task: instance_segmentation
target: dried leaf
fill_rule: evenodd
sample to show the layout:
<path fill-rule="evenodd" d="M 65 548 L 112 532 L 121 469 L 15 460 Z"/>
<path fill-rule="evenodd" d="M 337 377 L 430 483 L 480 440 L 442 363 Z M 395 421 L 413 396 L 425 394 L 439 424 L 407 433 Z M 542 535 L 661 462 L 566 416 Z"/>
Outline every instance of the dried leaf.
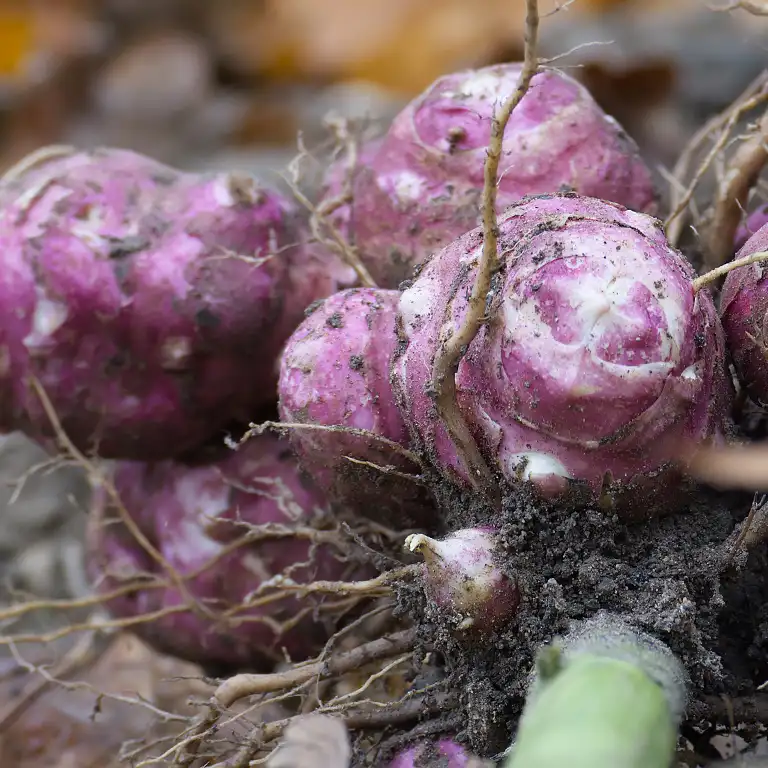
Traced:
<path fill-rule="evenodd" d="M 135 739 L 145 741 L 179 733 L 185 726 L 184 722 L 164 722 L 159 710 L 191 716 L 197 713 L 187 702 L 192 695 L 199 700 L 210 694 L 210 688 L 202 682 L 200 670 L 196 667 L 155 653 L 131 636 L 126 635 L 118 638 L 105 654 L 90 668 L 74 676 L 74 682 L 51 684 L 44 694 L 17 716 L 10 717 L 19 701 L 40 683 L 41 675 L 32 673 L 5 677 L 0 684 L 0 765 L 18 768 L 116 768 L 122 764 L 117 756 L 124 742 Z M 31 655 L 28 647 L 20 651 L 26 658 Z"/>
<path fill-rule="evenodd" d="M 267 0 L 260 4 L 244 0 L 224 0 L 209 6 L 206 26 L 216 41 L 219 51 L 235 70 L 250 75 L 263 75 L 276 80 L 295 79 L 311 81 L 321 78 L 337 81 L 363 80 L 406 94 L 418 92 L 438 76 L 461 67 L 487 63 L 498 56 L 498 50 L 521 44 L 525 14 L 525 0 L 478 0 L 475 4 L 461 0 Z M 542 0 L 542 11 L 552 6 L 555 0 Z"/>
<path fill-rule="evenodd" d="M 351 758 L 351 749 L 346 727 L 340 719 L 324 715 L 309 715 L 294 722 L 286 729 L 282 743 L 275 753 L 270 757 L 267 764 L 268 768 L 348 768 Z"/>

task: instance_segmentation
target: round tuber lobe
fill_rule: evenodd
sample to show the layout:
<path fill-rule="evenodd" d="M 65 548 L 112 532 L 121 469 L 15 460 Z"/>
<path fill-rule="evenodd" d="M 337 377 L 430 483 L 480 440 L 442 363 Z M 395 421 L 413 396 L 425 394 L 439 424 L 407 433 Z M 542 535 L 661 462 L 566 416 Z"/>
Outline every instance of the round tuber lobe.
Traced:
<path fill-rule="evenodd" d="M 470 765 L 470 756 L 463 747 L 451 739 L 443 738 L 436 742 L 422 742 L 399 753 L 390 764 L 389 768 L 420 768 L 420 766 L 441 766 L 441 768 L 465 768 Z"/>
<path fill-rule="evenodd" d="M 314 594 L 282 597 L 258 606 L 258 588 L 276 576 L 301 584 L 317 580 L 336 580 L 369 574 L 350 561 L 341 541 L 334 538 L 324 497 L 300 473 L 287 442 L 267 434 L 252 438 L 221 461 L 193 467 L 170 461 L 153 464 L 126 461 L 114 463 L 113 483 L 127 515 L 170 567 L 185 580 L 186 589 L 198 608 L 191 604 L 159 563 L 141 545 L 126 525 L 113 498 L 104 487 L 96 489 L 88 529 L 88 572 L 103 596 L 123 586 L 136 588 L 104 602 L 114 617 L 137 618 L 163 610 L 178 611 L 141 620 L 129 628 L 159 651 L 202 664 L 260 668 L 283 658 L 282 648 L 297 662 L 314 654 L 328 638 L 333 618 L 322 612 L 322 597 Z"/>
<path fill-rule="evenodd" d="M 279 411 L 282 422 L 307 426 L 289 429 L 289 436 L 301 464 L 323 491 L 333 500 L 357 512 L 396 525 L 424 524 L 434 511 L 429 495 L 421 484 L 386 469 L 417 476 L 419 468 L 405 453 L 410 436 L 393 397 L 389 380 L 389 366 L 396 346 L 395 319 L 400 294 L 393 290 L 358 288 L 339 292 L 319 303 L 290 337 L 282 354 L 279 383 Z"/>
<path fill-rule="evenodd" d="M 682 438 L 694 442 L 722 436 L 729 427 L 727 415 L 732 394 L 725 369 L 723 332 L 709 292 L 693 290 L 694 271 L 682 255 L 668 245 L 658 220 L 611 203 L 568 193 L 529 198 L 508 209 L 499 221 L 501 266 L 486 307 L 487 320 L 460 362 L 456 376 L 458 406 L 491 469 L 513 485 L 527 480 L 550 497 L 576 487 L 608 504 L 626 503 L 626 514 L 650 515 L 654 500 L 668 509 L 676 446 Z M 470 478 L 438 416 L 427 384 L 445 338 L 462 324 L 482 251 L 482 230 L 475 229 L 438 252 L 399 299 L 399 326 L 403 344 L 393 362 L 392 379 L 398 403 L 415 441 L 450 479 L 465 486 Z"/>
<path fill-rule="evenodd" d="M 504 573 L 495 558 L 497 542 L 496 531 L 488 526 L 456 531 L 438 541 L 421 534 L 410 534 L 405 541 L 406 549 L 424 556 L 425 587 L 428 597 L 443 610 L 459 618 L 459 628 L 464 630 L 489 631 L 510 620 L 516 613 L 522 597 L 517 581 Z"/>
<path fill-rule="evenodd" d="M 724 282 L 720 298 L 720 312 L 728 346 L 738 377 L 753 400 L 762 405 L 768 404 L 768 271 L 764 261 L 735 269 L 728 273 Z M 768 249 L 768 223 L 750 237 L 736 255 L 737 260 Z"/>
<path fill-rule="evenodd" d="M 458 72 L 439 78 L 396 117 L 386 135 L 361 150 L 361 164 L 353 176 L 353 203 L 337 212 L 337 222 L 345 229 L 377 283 L 383 287 L 395 287 L 433 252 L 478 225 L 486 152 L 494 113 L 516 88 L 523 65 L 515 63 Z M 651 174 L 634 143 L 614 119 L 605 114 L 586 89 L 574 79 L 555 69 L 543 68 L 533 79 L 530 87 L 512 115 L 506 128 L 499 174 L 497 206 L 498 213 L 527 195 L 558 192 L 565 186 L 583 195 L 615 201 L 638 211 L 655 212 L 657 200 Z M 331 167 L 324 199 L 338 196 L 341 166 Z"/>
<path fill-rule="evenodd" d="M 734 252 L 740 251 L 751 237 L 755 234 L 764 226 L 768 223 L 768 204 L 763 204 L 750 213 L 737 231 L 734 240 Z"/>
<path fill-rule="evenodd" d="M 29 380 L 39 380 L 67 434 L 79 449 L 96 451 L 105 458 L 157 460 L 173 457 L 210 439 L 229 422 L 249 419 L 254 409 L 274 398 L 280 347 L 301 319 L 306 304 L 336 290 L 332 275 L 322 279 L 319 257 L 300 247 L 297 215 L 289 201 L 251 179 L 230 174 L 200 176 L 177 171 L 139 154 L 117 149 L 76 150 L 63 148 L 42 153 L 4 179 L 0 188 L 0 403 L 0 429 L 20 429 L 39 439 L 52 436 L 50 419 Z"/>

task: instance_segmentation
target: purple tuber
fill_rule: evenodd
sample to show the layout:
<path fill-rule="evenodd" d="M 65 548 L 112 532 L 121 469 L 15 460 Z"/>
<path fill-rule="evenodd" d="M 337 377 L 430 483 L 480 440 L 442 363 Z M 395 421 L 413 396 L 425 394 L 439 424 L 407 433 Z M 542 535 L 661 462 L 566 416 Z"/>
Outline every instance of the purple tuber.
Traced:
<path fill-rule="evenodd" d="M 289 339 L 282 355 L 279 384 L 279 411 L 282 422 L 307 425 L 289 430 L 289 436 L 301 463 L 317 484 L 333 500 L 357 512 L 400 524 L 422 522 L 433 509 L 424 487 L 399 474 L 385 472 L 375 467 L 392 467 L 402 473 L 418 474 L 419 469 L 407 455 L 409 435 L 393 396 L 389 379 L 389 367 L 397 341 L 395 322 L 399 293 L 391 290 L 359 288 L 342 291 L 326 299 L 313 309 Z M 329 431 L 324 427 L 339 427 L 343 430 Z"/>
<path fill-rule="evenodd" d="M 493 114 L 516 89 L 523 65 L 515 63 L 459 72 L 439 78 L 398 115 L 383 140 L 366 146 L 361 152 L 361 164 L 354 176 L 352 205 L 339 211 L 338 218 L 379 286 L 395 287 L 432 253 L 478 224 L 485 161 Z M 565 186 L 583 195 L 614 201 L 640 211 L 655 212 L 657 199 L 650 171 L 640 156 L 637 147 L 613 118 L 606 115 L 581 83 L 555 69 L 544 68 L 535 76 L 527 93 L 514 111 L 506 128 L 499 174 L 497 208 L 499 212 L 526 195 L 558 192 Z M 338 195 L 340 169 L 331 168 L 326 198 Z"/>
<path fill-rule="evenodd" d="M 115 462 L 113 484 L 127 515 L 169 566 L 184 579 L 192 604 L 160 565 L 132 534 L 106 486 L 96 490 L 88 531 L 89 573 L 102 596 L 122 587 L 135 588 L 104 602 L 115 617 L 130 618 L 156 614 L 130 626 L 131 630 L 160 651 L 202 664 L 259 667 L 283 658 L 282 648 L 296 661 L 312 656 L 327 639 L 332 617 L 322 611 L 322 596 L 312 595 L 287 596 L 258 605 L 258 589 L 271 579 L 305 584 L 314 580 L 336 580 L 368 573 L 349 561 L 327 524 L 327 506 L 323 497 L 299 472 L 288 443 L 269 434 L 253 438 L 219 462 L 194 467 L 169 461 L 153 464 L 138 462 Z"/>
<path fill-rule="evenodd" d="M 610 505 L 620 491 L 642 486 L 669 507 L 667 470 L 680 439 L 696 442 L 725 433 L 731 394 L 725 368 L 723 332 L 709 292 L 693 290 L 694 270 L 679 252 L 669 247 L 658 220 L 615 204 L 566 193 L 529 198 L 508 209 L 499 221 L 501 265 L 485 310 L 487 320 L 460 362 L 456 376 L 457 404 L 489 468 L 513 484 L 528 480 L 549 496 L 577 486 Z M 482 250 L 482 231 L 477 228 L 438 252 L 401 297 L 398 316 L 403 350 L 393 361 L 392 378 L 399 404 L 415 441 L 441 470 L 459 484 L 470 484 L 466 469 L 438 415 L 429 382 L 444 339 L 463 322 Z M 650 513 L 645 499 L 626 494 L 642 514 Z"/>
<path fill-rule="evenodd" d="M 729 350 L 739 378 L 749 394 L 755 401 L 763 405 L 768 404 L 768 273 L 765 261 L 737 268 L 727 274 L 720 297 L 720 311 Z M 751 236 L 736 255 L 737 259 L 768 250 L 768 224 Z"/>
<path fill-rule="evenodd" d="M 53 147 L 17 169 L 0 186 L 0 235 L 3 245 L 0 260 L 0 429 L 21 429 L 41 439 L 52 435 L 51 421 L 30 381 L 38 379 L 70 439 L 82 450 L 97 450 L 102 457 L 151 460 L 170 458 L 209 439 L 232 420 L 249 420 L 255 408 L 274 399 L 279 349 L 300 320 L 306 304 L 335 290 L 333 277 L 322 278 L 317 255 L 306 256 L 298 241 L 296 213 L 288 201 L 249 178 L 228 174 L 201 176 L 183 173 L 127 150 L 101 149 L 85 152 Z"/>
<path fill-rule="evenodd" d="M 487 527 L 458 530 L 438 541 L 421 534 L 410 534 L 405 541 L 406 548 L 424 556 L 425 586 L 428 597 L 439 607 L 459 618 L 459 628 L 466 630 L 488 631 L 510 620 L 516 613 L 522 597 L 517 581 L 503 572 L 495 558 L 497 542 L 496 530 Z"/>
<path fill-rule="evenodd" d="M 390 768 L 429 768 L 433 766 L 443 768 L 467 768 L 470 763 L 470 756 L 463 747 L 451 739 L 443 738 L 436 742 L 422 742 L 399 753 L 390 764 Z"/>
<path fill-rule="evenodd" d="M 738 229 L 734 241 L 734 252 L 740 251 L 749 239 L 768 223 L 768 202 L 760 206 L 747 215 L 746 219 Z"/>

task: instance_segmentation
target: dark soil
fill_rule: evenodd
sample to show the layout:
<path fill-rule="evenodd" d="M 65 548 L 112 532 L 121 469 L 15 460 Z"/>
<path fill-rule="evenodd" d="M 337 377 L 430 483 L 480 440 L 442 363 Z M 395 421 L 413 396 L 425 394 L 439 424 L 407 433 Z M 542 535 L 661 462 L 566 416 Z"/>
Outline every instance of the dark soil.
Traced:
<path fill-rule="evenodd" d="M 524 598 L 517 620 L 494 634 L 480 638 L 455 631 L 453 620 L 426 601 L 417 583 L 399 588 L 399 609 L 416 621 L 424 648 L 434 648 L 442 658 L 447 676 L 446 685 L 459 693 L 461 730 L 455 735 L 481 757 L 495 757 L 510 744 L 524 699 L 536 649 L 567 631 L 570 623 L 606 609 L 665 641 L 684 663 L 691 677 L 690 709 L 700 721 L 707 714 L 706 697 L 750 695 L 768 676 L 768 555 L 762 550 L 723 566 L 733 528 L 748 512 L 752 496 L 699 490 L 682 512 L 649 522 L 627 525 L 605 511 L 544 503 L 523 492 L 507 497 L 501 513 L 492 513 L 460 498 L 442 499 L 452 529 L 491 521 L 501 529 L 503 568 L 520 581 Z"/>

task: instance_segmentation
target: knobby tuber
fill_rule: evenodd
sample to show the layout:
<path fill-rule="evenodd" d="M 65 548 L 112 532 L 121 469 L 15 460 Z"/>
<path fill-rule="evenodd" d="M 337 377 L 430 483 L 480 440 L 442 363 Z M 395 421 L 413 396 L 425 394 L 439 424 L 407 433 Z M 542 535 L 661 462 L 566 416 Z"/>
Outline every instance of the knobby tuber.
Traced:
<path fill-rule="evenodd" d="M 511 620 L 519 605 L 521 597 L 519 583 L 503 572 L 498 559 L 496 530 L 486 527 L 455 531 L 442 540 L 434 540 L 422 534 L 411 534 L 406 538 L 405 547 L 424 556 L 424 581 L 428 597 L 442 609 L 457 617 L 459 629 L 485 632 Z"/>
<path fill-rule="evenodd" d="M 40 381 L 67 435 L 79 449 L 118 459 L 167 459 L 199 445 L 235 419 L 247 421 L 254 408 L 274 400 L 279 349 L 301 319 L 306 304 L 336 290 L 332 275 L 323 276 L 319 255 L 302 247 L 298 215 L 289 201 L 250 178 L 225 173 L 202 176 L 179 172 L 134 152 L 116 149 L 72 150 L 65 148 L 32 159 L 0 183 L 0 234 L 3 244 L 0 260 L 0 428 L 21 429 L 36 437 L 52 437 L 51 422 L 29 380 Z"/>
<path fill-rule="evenodd" d="M 366 147 L 352 184 L 353 203 L 338 210 L 337 218 L 379 286 L 395 287 L 433 252 L 478 224 L 486 152 L 494 113 L 516 89 L 523 65 L 515 63 L 453 73 L 438 79 L 396 117 L 384 138 Z M 497 206 L 499 212 L 528 194 L 553 193 L 567 187 L 585 195 L 612 200 L 637 210 L 655 212 L 657 198 L 649 170 L 639 154 L 638 148 L 614 119 L 606 115 L 583 86 L 559 70 L 543 67 L 511 116 L 505 132 L 499 175 Z M 325 197 L 337 196 L 341 171 L 331 168 Z"/>
<path fill-rule="evenodd" d="M 427 493 L 416 477 L 410 479 L 406 474 L 418 475 L 419 467 L 408 456 L 409 434 L 393 396 L 389 380 L 389 367 L 396 344 L 395 321 L 399 292 L 392 290 L 361 288 L 339 292 L 315 307 L 290 338 L 282 355 L 279 385 L 279 408 L 282 421 L 299 424 L 288 433 L 301 463 L 321 488 L 334 500 L 359 513 L 373 515 L 389 524 L 425 524 L 434 513 Z M 299 425 L 340 428 L 333 430 L 304 428 Z"/>
<path fill-rule="evenodd" d="M 150 464 L 139 462 L 115 462 L 112 483 L 128 516 L 162 556 L 163 562 L 183 578 L 193 604 L 173 583 L 162 584 L 163 568 L 144 550 L 124 522 L 112 496 L 103 488 L 96 490 L 89 523 L 89 571 L 100 592 L 106 594 L 133 583 L 135 588 L 106 602 L 115 616 L 137 618 L 131 630 L 158 649 L 195 662 L 243 667 L 281 659 L 283 647 L 294 660 L 303 660 L 317 651 L 327 639 L 334 618 L 317 595 L 282 593 L 279 585 L 287 581 L 301 585 L 317 580 L 335 580 L 368 573 L 349 558 L 338 533 L 330 528 L 326 500 L 299 471 L 287 442 L 267 434 L 253 438 L 218 463 L 190 467 L 173 461 Z M 273 590 L 263 590 L 272 578 L 278 577 Z"/>
<path fill-rule="evenodd" d="M 734 253 L 740 251 L 751 237 L 759 231 L 764 226 L 768 223 L 768 204 L 763 204 L 747 215 L 744 221 L 737 231 L 734 241 Z"/>
<path fill-rule="evenodd" d="M 739 378 L 752 398 L 763 405 L 768 404 L 768 278 L 765 261 L 741 267 L 728 273 L 724 282 L 720 299 L 720 312 L 730 353 Z M 768 250 L 768 224 L 749 238 L 735 256 L 739 259 Z"/>
<path fill-rule="evenodd" d="M 509 208 L 499 221 L 501 264 L 486 304 L 486 322 L 463 356 L 456 375 L 457 404 L 490 467 L 509 483 L 531 482 L 547 496 L 556 496 L 577 486 L 610 505 L 621 496 L 628 514 L 649 514 L 649 499 L 659 492 L 665 509 L 671 509 L 670 480 L 677 472 L 669 466 L 681 436 L 696 442 L 723 436 L 729 429 L 728 413 L 732 392 L 725 368 L 723 331 L 713 302 L 706 290 L 695 291 L 693 269 L 683 256 L 668 245 L 658 220 L 611 203 L 570 194 L 535 196 Z M 400 299 L 398 323 L 402 341 L 392 365 L 392 383 L 415 444 L 456 484 L 468 484 L 468 473 L 437 414 L 427 382 L 446 339 L 458 328 L 467 311 L 469 294 L 482 250 L 482 231 L 476 228 L 437 253 Z"/>

